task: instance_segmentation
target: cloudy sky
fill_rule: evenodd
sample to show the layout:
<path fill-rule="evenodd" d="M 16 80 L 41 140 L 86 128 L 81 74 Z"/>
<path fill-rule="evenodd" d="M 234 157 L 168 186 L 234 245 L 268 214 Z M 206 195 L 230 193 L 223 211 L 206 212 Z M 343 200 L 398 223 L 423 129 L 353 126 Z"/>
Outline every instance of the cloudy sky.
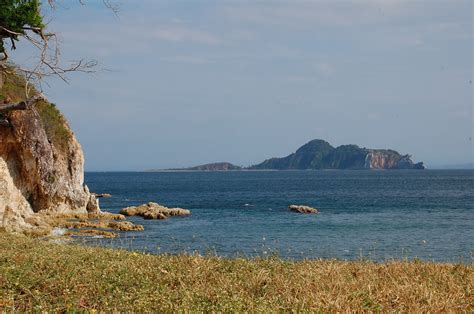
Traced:
<path fill-rule="evenodd" d="M 84 7 L 71 0 L 60 2 L 54 12 L 47 12 L 50 29 L 60 33 L 63 60 L 94 59 L 99 62 L 99 73 L 92 75 L 70 75 L 70 86 L 56 80 L 50 81 L 44 92 L 66 115 L 85 151 L 87 170 L 134 170 L 188 166 L 215 161 L 228 161 L 241 165 L 257 163 L 268 157 L 286 155 L 313 138 L 325 139 L 335 146 L 350 143 L 372 148 L 393 148 L 431 166 L 473 162 L 473 107 L 473 5 L 471 1 L 392 1 L 388 0 L 332 1 L 123 1 L 117 16 L 98 1 L 87 1 Z M 27 63 L 32 60 L 27 49 L 12 55 L 17 63 Z"/>

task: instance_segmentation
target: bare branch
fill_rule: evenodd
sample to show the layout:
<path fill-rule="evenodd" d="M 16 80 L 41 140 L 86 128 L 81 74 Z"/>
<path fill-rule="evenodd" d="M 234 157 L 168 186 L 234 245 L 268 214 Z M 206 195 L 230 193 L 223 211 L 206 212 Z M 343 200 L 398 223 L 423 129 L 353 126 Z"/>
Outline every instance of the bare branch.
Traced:
<path fill-rule="evenodd" d="M 27 109 L 37 102 L 41 100 L 44 100 L 45 98 L 43 94 L 38 95 L 30 98 L 25 101 L 20 101 L 22 102 L 16 103 L 0 104 L 0 113 L 4 114 L 5 113 L 15 110 L 25 110 Z"/>
<path fill-rule="evenodd" d="M 104 5 L 108 8 L 113 11 L 113 13 L 117 15 L 120 11 L 120 5 L 115 3 L 115 4 L 113 3 L 109 0 L 103 0 Z"/>
<path fill-rule="evenodd" d="M 0 29 L 7 33 L 12 34 L 10 35 L 20 36 L 24 34 L 16 32 L 15 32 L 8 29 L 2 26 L 0 26 Z"/>
<path fill-rule="evenodd" d="M 67 74 L 71 72 L 94 73 L 97 62 L 93 60 L 89 61 L 80 60 L 75 62 L 72 62 L 68 65 L 63 65 L 60 61 L 61 56 L 57 36 L 53 33 L 45 33 L 43 28 L 26 26 L 22 27 L 23 32 L 14 32 L 0 25 L 0 35 L 3 31 L 4 37 L 0 36 L 0 40 L 10 37 L 12 50 L 16 48 L 14 39 L 18 37 L 22 37 L 39 50 L 37 63 L 33 67 L 28 69 L 20 67 L 19 71 L 23 73 L 27 82 L 25 86 L 25 93 L 27 98 L 30 90 L 28 82 L 35 81 L 41 87 L 44 79 L 50 76 L 57 76 L 68 84 Z M 116 15 L 119 11 L 120 5 L 111 0 L 102 0 L 104 6 L 110 9 Z M 0 55 L 0 67 L 5 68 L 3 67 L 9 56 L 5 50 Z M 56 4 L 56 0 L 48 0 L 49 6 L 54 9 Z M 80 4 L 84 5 L 87 0 L 77 0 Z"/>

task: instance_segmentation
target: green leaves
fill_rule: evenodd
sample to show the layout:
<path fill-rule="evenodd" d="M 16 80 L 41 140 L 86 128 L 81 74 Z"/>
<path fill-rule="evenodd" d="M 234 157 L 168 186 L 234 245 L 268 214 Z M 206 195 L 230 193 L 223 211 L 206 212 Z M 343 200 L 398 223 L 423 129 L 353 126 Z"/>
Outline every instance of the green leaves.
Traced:
<path fill-rule="evenodd" d="M 31 30 L 37 33 L 44 28 L 44 26 L 40 10 L 41 4 L 39 0 L 2 0 L 0 3 L 0 53 L 4 53 L 6 40 L 10 40 L 12 45 L 12 49 L 15 49 L 15 45 L 14 41 L 18 41 L 18 36 L 25 35 L 27 30 Z"/>

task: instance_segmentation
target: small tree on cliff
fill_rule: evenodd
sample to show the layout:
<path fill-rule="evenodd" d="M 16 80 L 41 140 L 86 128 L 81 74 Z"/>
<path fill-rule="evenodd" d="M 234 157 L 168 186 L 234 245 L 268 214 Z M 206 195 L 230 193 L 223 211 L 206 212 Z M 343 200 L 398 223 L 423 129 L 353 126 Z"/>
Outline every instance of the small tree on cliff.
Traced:
<path fill-rule="evenodd" d="M 33 80 L 41 86 L 42 80 L 46 77 L 53 75 L 60 77 L 63 81 L 67 82 L 66 74 L 69 72 L 93 72 L 96 65 L 96 61 L 87 61 L 81 60 L 64 65 L 60 61 L 60 55 L 55 33 L 46 32 L 46 25 L 43 20 L 41 9 L 42 3 L 38 0 L 0 0 L 0 70 L 4 72 L 8 70 L 6 63 L 9 58 L 9 50 L 16 50 L 16 43 L 22 38 L 34 46 L 37 51 L 36 57 L 37 61 L 32 67 L 24 68 L 20 66 L 15 68 L 24 75 L 26 80 L 25 96 L 29 98 L 29 91 L 28 84 Z M 108 7 L 116 11 L 116 7 L 106 0 L 103 0 L 104 4 Z M 54 9 L 54 0 L 48 0 L 48 5 Z M 2 79 L 0 76 L 0 86 Z M 82 0 L 78 1 L 83 4 Z"/>
<path fill-rule="evenodd" d="M 6 46 L 8 40 L 12 49 L 15 50 L 16 46 L 15 42 L 18 41 L 20 36 L 34 40 L 29 33 L 30 32 L 39 36 L 44 41 L 48 40 L 43 32 L 44 28 L 43 19 L 40 13 L 40 2 L 37 0 L 28 1 L 20 0 L 3 0 L 0 4 L 0 53 L 4 55 L 1 60 L 6 60 L 8 57 Z"/>
<path fill-rule="evenodd" d="M 9 99 L 4 99 L 3 103 L 0 103 L 0 126 L 9 125 L 7 117 L 7 113 L 14 110 L 23 110 L 28 108 L 39 100 L 43 99 L 42 94 L 36 95 L 30 95 L 32 81 L 41 88 L 41 84 L 44 78 L 50 76 L 56 76 L 61 78 L 64 82 L 68 82 L 65 75 L 69 72 L 84 72 L 89 73 L 93 72 L 97 63 L 94 61 L 87 61 L 81 60 L 64 65 L 60 61 L 60 55 L 55 33 L 46 32 L 46 24 L 43 20 L 43 16 L 41 11 L 42 3 L 38 0 L 0 0 L 0 89 L 2 88 L 4 79 L 10 73 L 14 71 L 18 72 L 24 75 L 25 79 L 25 100 L 18 103 L 10 103 Z M 7 65 L 7 61 L 9 58 L 9 50 L 13 51 L 17 49 L 16 43 L 21 39 L 25 40 L 34 46 L 36 50 L 35 56 L 38 61 L 31 67 L 27 68 L 19 66 L 12 67 Z M 109 0 L 102 0 L 103 4 L 115 13 L 118 13 L 118 6 Z M 55 0 L 48 0 L 47 5 L 52 9 L 54 9 Z M 77 0 L 80 4 L 84 4 L 84 0 Z"/>

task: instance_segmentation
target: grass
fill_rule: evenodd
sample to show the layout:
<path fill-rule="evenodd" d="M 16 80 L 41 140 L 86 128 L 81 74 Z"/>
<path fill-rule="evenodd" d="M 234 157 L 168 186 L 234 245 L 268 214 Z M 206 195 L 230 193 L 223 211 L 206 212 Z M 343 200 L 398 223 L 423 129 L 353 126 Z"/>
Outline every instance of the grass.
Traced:
<path fill-rule="evenodd" d="M 59 110 L 57 109 L 55 105 L 45 101 L 40 101 L 36 103 L 35 107 L 39 114 L 40 115 L 43 126 L 44 127 L 48 138 L 53 145 L 63 152 L 67 152 L 69 142 L 72 136 L 72 133 L 69 128 L 66 120 Z"/>
<path fill-rule="evenodd" d="M 473 286 L 474 276 L 473 265 L 433 263 L 417 261 L 394 261 L 383 263 L 364 261 L 308 260 L 293 262 L 282 260 L 276 257 L 249 259 L 230 259 L 213 256 L 183 255 L 149 255 L 122 250 L 71 245 L 60 245 L 26 237 L 0 233 L 0 312 L 51 311 L 152 311 L 244 311 L 255 312 L 300 311 L 333 312 L 350 310 L 355 311 L 386 312 L 398 311 L 407 312 L 474 312 Z"/>
<path fill-rule="evenodd" d="M 17 102 L 21 101 L 25 99 L 25 81 L 22 77 L 15 73 L 14 67 L 8 67 L 4 70 L 0 69 L 0 74 L 3 78 L 3 84 L 0 89 L 0 102 L 2 102 L 6 99 L 10 99 L 11 102 Z M 34 90 L 33 88 L 33 92 L 37 92 Z"/>

